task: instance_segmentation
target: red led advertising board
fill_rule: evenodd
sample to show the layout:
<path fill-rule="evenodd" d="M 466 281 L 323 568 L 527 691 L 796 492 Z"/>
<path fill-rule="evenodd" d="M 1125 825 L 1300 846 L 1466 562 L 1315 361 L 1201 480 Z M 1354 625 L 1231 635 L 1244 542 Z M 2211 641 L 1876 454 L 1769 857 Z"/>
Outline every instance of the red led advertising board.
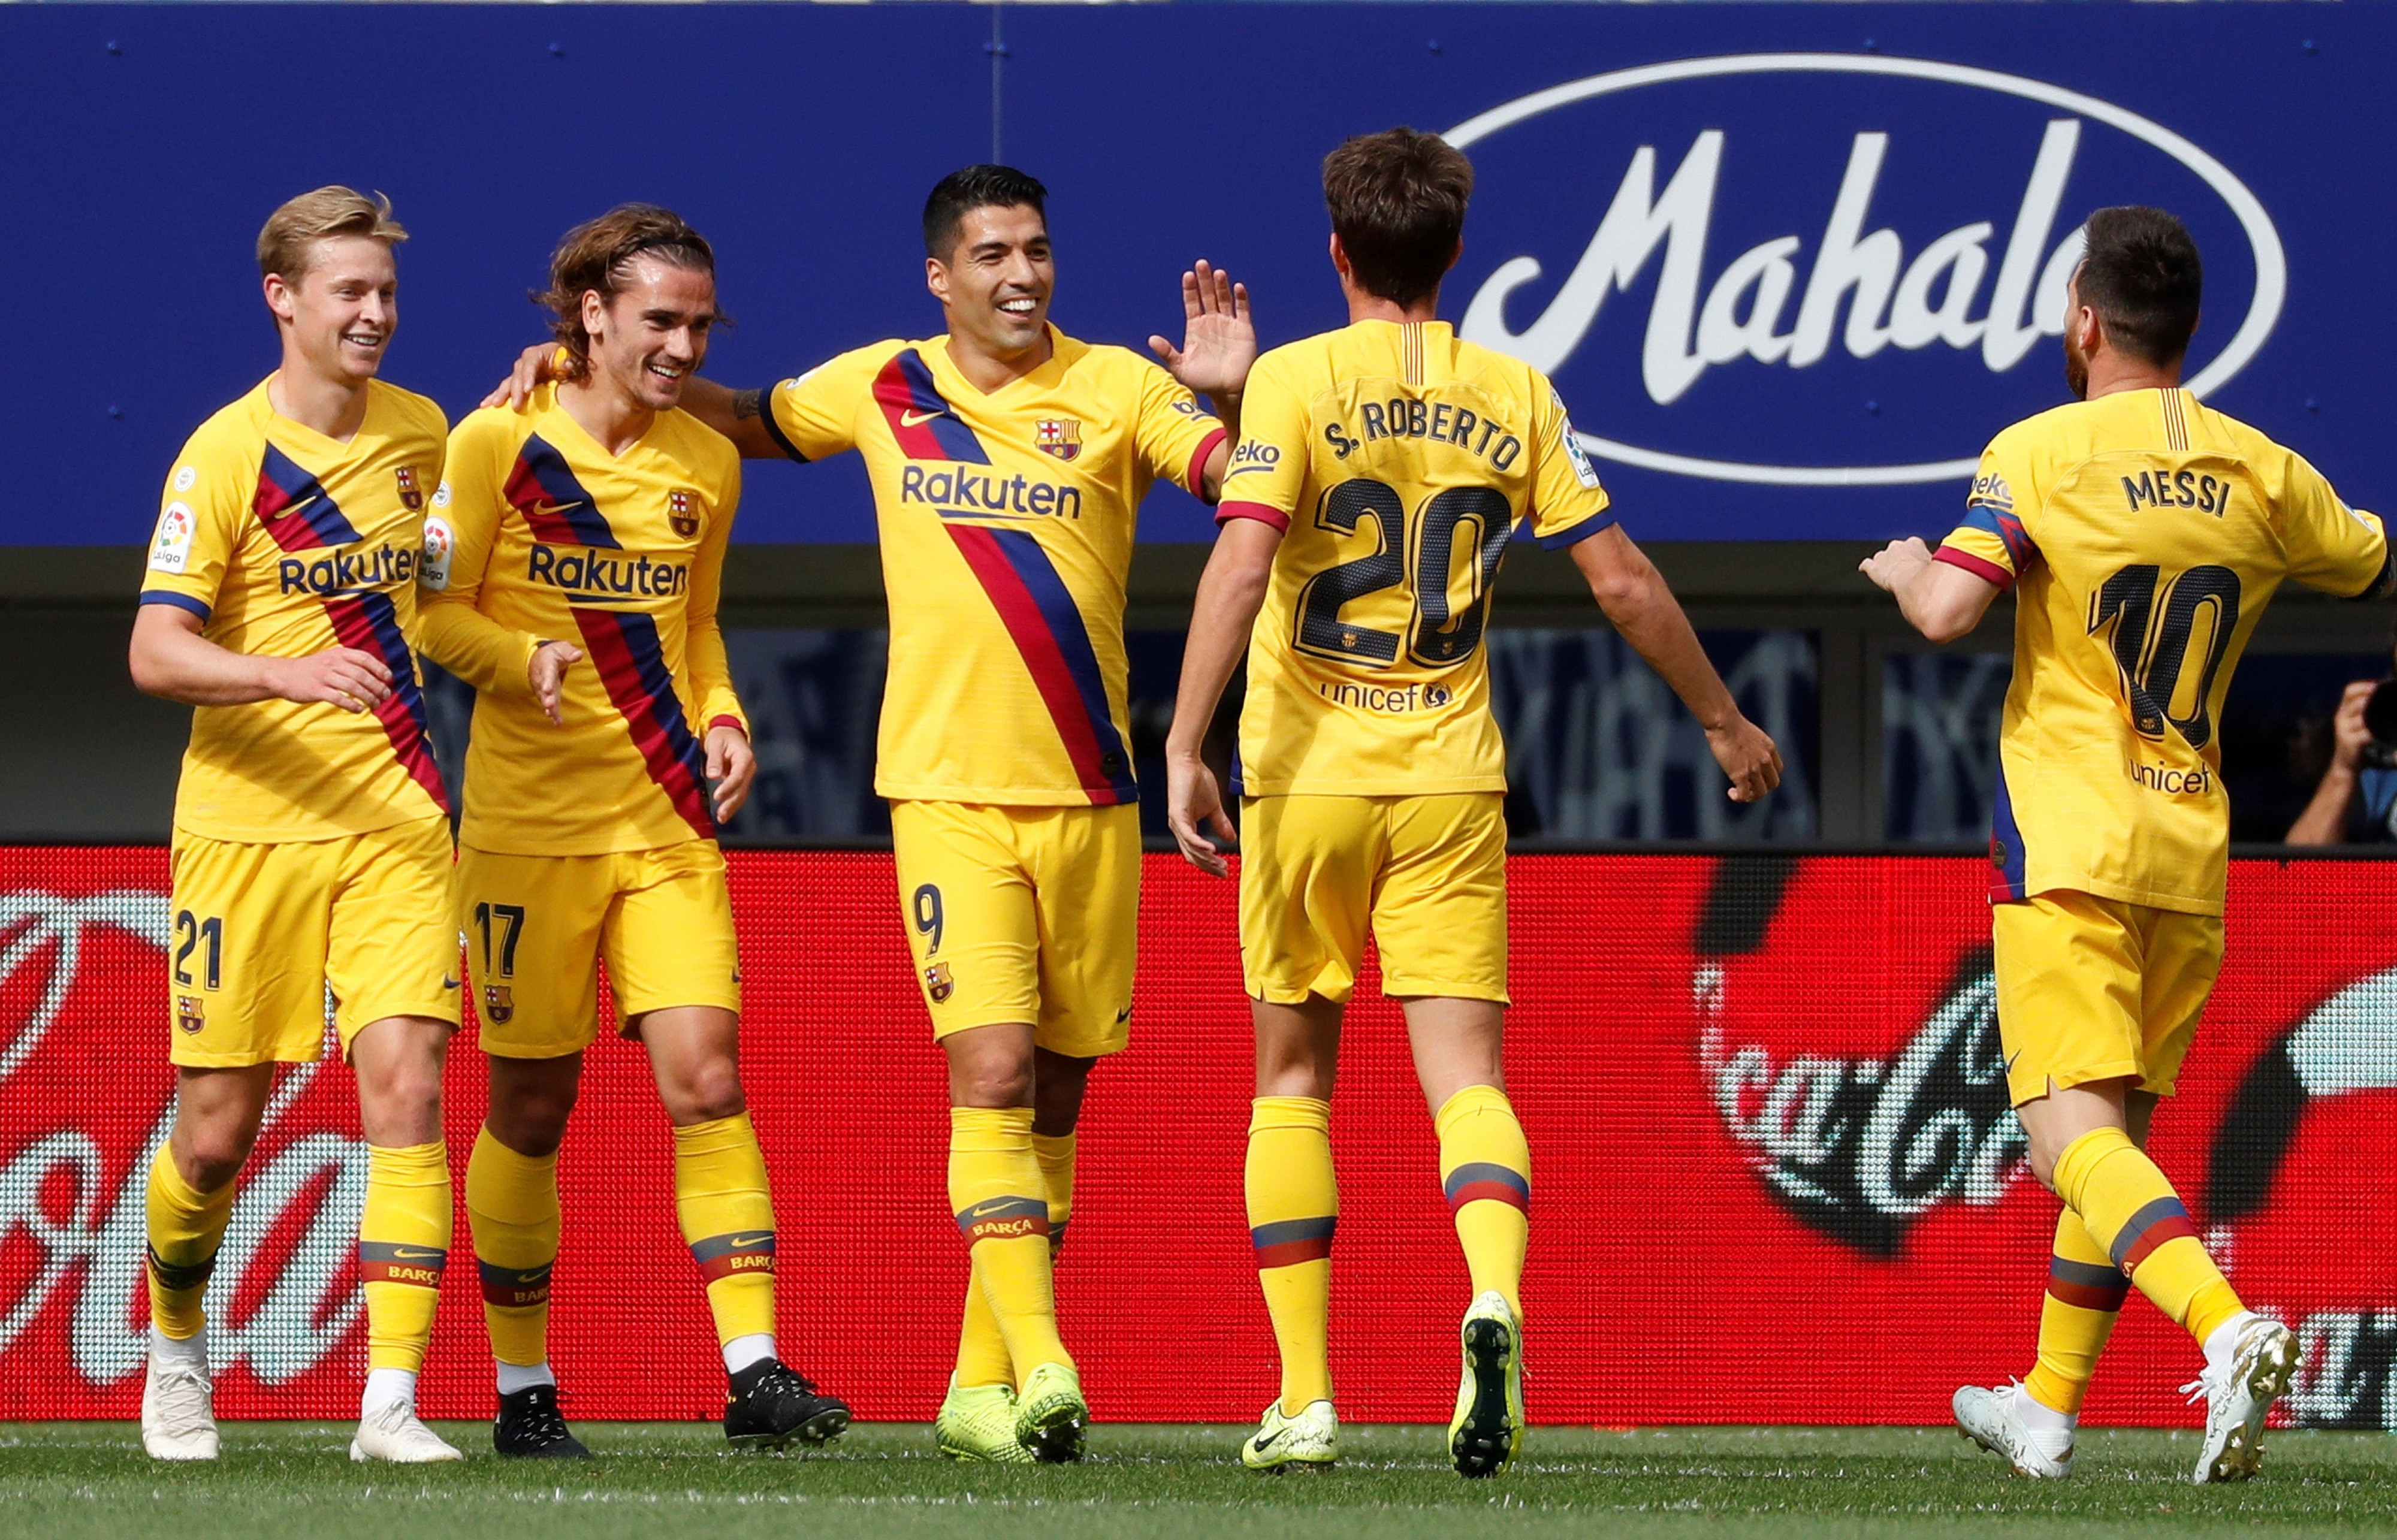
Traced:
<path fill-rule="evenodd" d="M 1979 864 L 1960 858 L 1629 855 L 1516 857 L 1508 1083 L 1533 1150 L 1532 1253 L 1524 1289 L 1531 1416 L 1580 1424 L 1943 1421 L 1952 1387 L 2028 1370 L 2056 1204 L 2028 1174 L 1999 1069 Z M 2397 1427 L 2397 865 L 2311 860 L 2233 865 L 2227 964 L 2177 1097 L 2159 1117 L 2152 1146 L 2245 1299 L 2299 1324 L 2309 1359 L 2288 1413 L 2309 1425 Z M 743 1077 L 774 1179 L 783 1354 L 873 1418 L 929 1418 L 946 1382 L 967 1261 L 945 1202 L 945 1084 L 908 966 L 888 855 L 739 851 L 730 858 L 744 969 Z M 0 850 L 0 1419 L 133 1416 L 143 1349 L 141 1177 L 168 1113 L 166 855 L 158 850 Z M 1273 1340 L 1251 1267 L 1240 1186 L 1252 1065 L 1229 884 L 1150 856 L 1132 1050 L 1095 1071 L 1084 1124 L 1075 1218 L 1058 1277 L 1065 1332 L 1100 1419 L 1245 1421 L 1274 1393 Z M 595 1048 L 561 1166 L 566 1221 L 551 1340 L 572 1416 L 713 1416 L 723 1384 L 699 1281 L 674 1224 L 667 1129 L 636 1047 L 609 1038 Z M 234 1213 L 210 1296 L 222 1415 L 353 1415 L 365 1351 L 352 1241 L 367 1169 L 347 1069 L 331 1058 L 285 1074 Z M 1334 1262 L 1333 1371 L 1344 1418 L 1444 1420 L 1453 1394 L 1453 1329 L 1468 1294 L 1399 1021 L 1369 971 L 1351 1013 L 1333 1126 L 1343 1213 Z M 2092 1423 L 2187 1425 L 2195 1348 L 2135 1297 L 2087 1408 Z M 489 1415 L 487 1349 L 463 1213 L 421 1395 L 430 1416 Z M 483 1103 L 471 1024 L 452 1050 L 448 1138 L 460 1173 Z"/>

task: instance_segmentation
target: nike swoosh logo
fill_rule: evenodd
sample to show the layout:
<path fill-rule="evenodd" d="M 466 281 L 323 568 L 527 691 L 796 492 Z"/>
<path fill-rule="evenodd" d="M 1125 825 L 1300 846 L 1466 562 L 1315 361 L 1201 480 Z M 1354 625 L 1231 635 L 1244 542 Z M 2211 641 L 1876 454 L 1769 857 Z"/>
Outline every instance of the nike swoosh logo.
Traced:
<path fill-rule="evenodd" d="M 551 518 L 562 516 L 584 506 L 582 501 L 570 502 L 537 504 L 528 512 L 532 516 Z"/>
<path fill-rule="evenodd" d="M 430 1260 L 441 1254 L 434 1251 L 398 1247 L 395 1247 L 390 1254 L 393 1259 L 399 1261 Z"/>
<path fill-rule="evenodd" d="M 945 411 L 936 410 L 928 412 L 909 410 L 902 413 L 899 424 L 904 428 L 913 428 L 938 418 L 947 415 Z"/>
<path fill-rule="evenodd" d="M 1286 1429 L 1277 1429 L 1271 1436 L 1253 1440 L 1252 1448 L 1261 1453 L 1272 1447 L 1282 1436 Z"/>
<path fill-rule="evenodd" d="M 754 1235 L 729 1237 L 728 1245 L 733 1249 L 743 1249 L 757 1246 L 773 1239 L 771 1231 Z"/>
<path fill-rule="evenodd" d="M 454 990 L 460 988 L 460 981 L 455 978 L 444 976 L 443 987 L 448 990 Z"/>

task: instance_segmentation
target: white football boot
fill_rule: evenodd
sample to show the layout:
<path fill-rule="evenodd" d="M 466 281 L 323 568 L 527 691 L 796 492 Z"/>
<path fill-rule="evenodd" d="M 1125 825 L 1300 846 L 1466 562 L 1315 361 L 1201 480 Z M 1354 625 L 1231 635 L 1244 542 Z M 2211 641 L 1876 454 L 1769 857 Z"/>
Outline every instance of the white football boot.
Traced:
<path fill-rule="evenodd" d="M 1484 1478 L 1505 1474 L 1520 1451 L 1525 1421 L 1522 1387 L 1521 1336 L 1519 1323 L 1504 1294 L 1489 1290 L 1476 1298 L 1460 1324 L 1462 1375 L 1448 1438 L 1452 1463 L 1461 1477 Z"/>
<path fill-rule="evenodd" d="M 2286 1391 L 2300 1360 L 2300 1345 L 2283 1323 L 2253 1312 L 2243 1312 L 2219 1327 L 2206 1344 L 2208 1363 L 2199 1379 L 2180 1388 L 2194 1399 L 2201 1396 L 2207 1401 L 2206 1426 L 2192 1480 L 2200 1485 L 2244 1480 L 2256 1475 L 2262 1460 L 2261 1440 L 2271 1404 Z"/>
<path fill-rule="evenodd" d="M 212 1390 L 204 1347 L 197 1355 L 161 1350 L 154 1341 L 147 1364 L 141 1415 L 143 1448 L 152 1458 L 173 1461 L 206 1461 L 219 1458 L 221 1442 L 213 1415 Z"/>
<path fill-rule="evenodd" d="M 410 1400 L 394 1398 L 370 1410 L 361 1420 L 349 1452 L 353 1462 L 378 1460 L 400 1464 L 425 1464 L 463 1460 L 462 1453 L 444 1440 L 420 1420 Z"/>
<path fill-rule="evenodd" d="M 1338 1425 L 1332 1403 L 1327 1399 L 1313 1400 L 1293 1417 L 1282 1413 L 1279 1397 L 1265 1410 L 1257 1431 L 1241 1445 L 1240 1461 L 1250 1470 L 1269 1473 L 1295 1470 L 1319 1471 L 1328 1469 L 1339 1460 Z"/>
<path fill-rule="evenodd" d="M 2036 1479 L 2063 1479 L 2072 1474 L 2073 1435 L 2069 1429 L 2035 1428 L 2026 1420 L 2023 1404 L 2029 1399 L 2028 1391 L 2018 1381 L 2002 1387 L 1962 1386 L 1955 1392 L 1950 1404 L 1960 1435 L 2007 1460 L 2016 1474 Z"/>

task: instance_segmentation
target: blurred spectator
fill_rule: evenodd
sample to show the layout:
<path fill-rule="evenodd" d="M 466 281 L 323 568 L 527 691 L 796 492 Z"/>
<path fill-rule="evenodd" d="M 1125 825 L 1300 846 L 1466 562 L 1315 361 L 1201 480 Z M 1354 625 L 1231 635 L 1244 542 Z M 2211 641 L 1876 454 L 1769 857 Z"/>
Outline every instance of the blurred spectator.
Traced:
<path fill-rule="evenodd" d="M 2347 685 L 2332 724 L 2333 755 L 2309 805 L 2287 831 L 2285 843 L 2310 846 L 2397 841 L 2397 744 L 2377 740 L 2366 712 L 2378 690 L 2392 688 L 2392 703 L 2397 703 L 2397 643 L 2392 643 L 2391 677 L 2358 680 Z"/>

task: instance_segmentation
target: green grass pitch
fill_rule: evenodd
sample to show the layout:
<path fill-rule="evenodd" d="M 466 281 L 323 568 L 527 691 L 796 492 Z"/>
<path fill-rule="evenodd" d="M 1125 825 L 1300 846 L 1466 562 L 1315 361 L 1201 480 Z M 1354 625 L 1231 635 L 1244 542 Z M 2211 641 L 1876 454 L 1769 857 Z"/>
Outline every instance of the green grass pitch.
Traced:
<path fill-rule="evenodd" d="M 1629 1432 L 1535 1428 L 1524 1461 L 1504 1480 L 1467 1483 L 1446 1469 L 1437 1427 L 1344 1427 L 1345 1465 L 1328 1475 L 1259 1478 L 1237 1466 L 1238 1427 L 1101 1426 L 1082 1466 L 1003 1472 L 942 1461 L 923 1426 L 860 1425 L 826 1453 L 734 1455 L 709 1425 L 593 1424 L 578 1429 L 601 1458 L 583 1466 L 501 1464 L 480 1425 L 445 1425 L 470 1462 L 429 1470 L 351 1465 L 345 1425 L 225 1424 L 225 1457 L 214 1466 L 162 1466 L 143 1458 L 132 1425 L 0 1425 L 0 1535 L 353 1540 L 468 1533 L 501 1540 L 609 1540 L 621 1535 L 705 1537 L 1051 1536 L 1386 1535 L 1769 1536 L 2306 1534 L 2397 1531 L 2397 1440 L 2373 1435 L 2277 1433 L 2256 1481 L 2205 1490 L 2186 1481 L 2195 1445 L 2189 1435 L 2094 1430 L 2082 1438 L 2078 1476 L 2060 1484 L 2022 1481 L 1945 1429 L 1678 1429 Z"/>

